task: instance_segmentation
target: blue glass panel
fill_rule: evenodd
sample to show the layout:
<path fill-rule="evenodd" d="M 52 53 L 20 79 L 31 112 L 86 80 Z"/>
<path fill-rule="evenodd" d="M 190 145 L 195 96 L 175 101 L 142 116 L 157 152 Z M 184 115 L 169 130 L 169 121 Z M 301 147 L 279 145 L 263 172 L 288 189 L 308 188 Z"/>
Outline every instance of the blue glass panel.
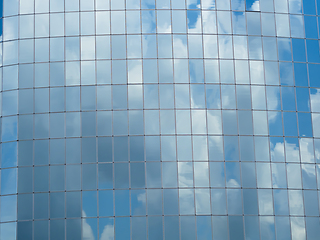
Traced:
<path fill-rule="evenodd" d="M 268 118 L 269 130 L 269 134 L 272 136 L 282 136 L 283 134 L 282 120 L 282 116 L 281 112 L 268 112 Z"/>
<path fill-rule="evenodd" d="M 192 100 L 197 108 L 205 108 L 205 92 L 204 85 L 200 84 L 190 84 L 190 91 Z"/>
<path fill-rule="evenodd" d="M 142 136 L 130 136 L 130 161 L 144 161 L 144 137 Z"/>
<path fill-rule="evenodd" d="M 243 240 L 244 238 L 243 217 L 241 216 L 230 216 L 228 217 L 229 221 L 229 232 L 230 240 Z"/>
<path fill-rule="evenodd" d="M 294 66 L 295 84 L 297 86 L 308 86 L 308 79 L 307 68 L 307 64 L 301 63 L 295 63 Z"/>
<path fill-rule="evenodd" d="M 239 159 L 238 137 L 236 136 L 225 136 L 224 139 L 224 144 L 225 160 L 227 161 L 231 161 L 235 160 L 238 161 Z"/>
<path fill-rule="evenodd" d="M 164 229 L 165 239 L 172 240 L 179 239 L 180 234 L 179 233 L 179 217 L 177 216 L 165 216 L 164 219 Z"/>
<path fill-rule="evenodd" d="M 20 193 L 24 193 L 33 192 L 33 178 L 32 180 L 33 176 L 32 168 L 28 167 L 26 168 L 19 168 L 18 171 L 18 192 Z"/>
<path fill-rule="evenodd" d="M 34 224 L 34 240 L 47 240 L 49 236 L 49 222 L 47 221 L 35 221 Z"/>
<path fill-rule="evenodd" d="M 317 191 L 305 190 L 303 191 L 304 197 L 305 215 L 308 216 L 320 217 L 319 216 L 319 205 L 317 199 Z"/>
<path fill-rule="evenodd" d="M 260 227 L 261 239 L 264 239 L 275 240 L 275 231 L 274 218 L 269 216 L 260 216 Z"/>
<path fill-rule="evenodd" d="M 66 216 L 69 217 L 75 217 L 80 218 L 81 216 L 81 192 L 67 192 L 66 195 Z M 86 199 L 87 200 L 85 195 L 83 195 L 84 204 L 87 205 L 86 203 Z M 87 210 L 87 207 L 82 207 L 86 210 Z M 85 213 L 83 213 L 84 218 L 85 217 Z M 94 205 L 93 203 L 93 207 L 94 209 Z M 87 191 L 86 193 L 88 193 Z M 95 215 L 96 217 L 96 214 Z"/>
<path fill-rule="evenodd" d="M 295 111 L 296 109 L 295 99 L 295 95 L 294 88 L 292 87 L 283 87 L 281 88 L 282 96 L 282 109 L 285 111 Z"/>
<path fill-rule="evenodd" d="M 197 224 L 197 239 L 200 240 L 212 239 L 212 230 L 211 225 L 212 227 L 211 221 L 211 217 L 209 216 L 197 216 L 196 220 Z"/>
<path fill-rule="evenodd" d="M 231 0 L 231 9 L 234 10 L 244 11 L 245 9 L 245 1 L 243 0 Z"/>
<path fill-rule="evenodd" d="M 226 179 L 227 187 L 236 187 L 240 186 L 240 170 L 239 163 L 237 162 L 227 162 L 226 165 Z"/>
<path fill-rule="evenodd" d="M 148 189 L 147 192 L 147 209 L 148 215 L 162 215 L 162 204 L 163 206 L 162 199 L 162 191 L 159 189 Z"/>
<path fill-rule="evenodd" d="M 164 214 L 167 215 L 177 215 L 178 213 L 179 208 L 178 205 L 178 191 L 175 189 L 165 189 L 163 192 L 164 211 Z"/>
<path fill-rule="evenodd" d="M 32 219 L 32 214 L 33 210 L 32 206 L 33 196 L 30 194 L 23 194 L 18 196 L 18 220 L 28 220 Z"/>
<path fill-rule="evenodd" d="M 86 191 L 82 192 L 82 216 L 85 217 L 96 217 L 97 215 L 97 192 L 95 191 Z M 69 197 L 71 197 L 76 198 L 75 200 L 75 204 L 78 200 L 77 199 L 78 198 L 80 198 L 80 195 L 74 194 Z M 74 217 L 79 217 L 78 212 L 74 211 Z M 71 207 L 67 205 L 67 209 L 69 207 Z M 71 208 L 75 208 L 74 206 Z"/>
<path fill-rule="evenodd" d="M 113 173 L 112 164 L 99 164 L 98 167 L 98 188 L 101 189 L 112 189 L 113 187 Z"/>
<path fill-rule="evenodd" d="M 8 143 L 2 143 L 2 148 L 1 146 L 2 151 L 1 158 L 1 167 L 4 168 L 13 167 L 17 166 L 17 142 L 10 142 Z"/>
<path fill-rule="evenodd" d="M 306 37 L 307 38 L 311 38 L 316 39 L 318 38 L 317 25 L 317 20 L 315 16 L 304 16 L 305 27 Z M 314 1 L 312 0 L 309 2 Z"/>
<path fill-rule="evenodd" d="M 303 5 L 304 13 L 307 14 L 314 15 L 316 14 L 316 10 L 315 1 L 313 0 L 303 0 Z"/>
<path fill-rule="evenodd" d="M 274 203 L 274 207 L 275 215 L 287 215 L 289 214 L 289 210 L 288 195 L 287 190 L 274 190 L 273 193 Z"/>
<path fill-rule="evenodd" d="M 66 234 L 67 238 L 65 239 L 75 240 L 81 238 L 81 220 L 79 219 L 67 219 L 66 224 Z M 95 219 L 92 219 L 84 221 L 84 225 L 87 227 L 88 225 L 89 227 L 87 231 L 83 230 L 83 235 L 87 234 L 87 232 L 91 232 L 89 233 L 92 234 L 93 237 L 95 237 L 97 233 L 96 229 L 97 227 L 97 220 Z M 93 228 L 96 231 L 92 231 Z M 86 228 L 84 227 L 83 227 L 84 229 Z"/>
<path fill-rule="evenodd" d="M 246 0 L 246 10 L 249 11 L 260 11 L 260 4 L 259 0 Z"/>
<path fill-rule="evenodd" d="M 289 38 L 278 38 L 278 52 L 279 60 L 282 61 L 292 61 L 291 50 L 291 42 Z"/>
<path fill-rule="evenodd" d="M 195 221 L 195 217 L 193 216 L 182 216 L 180 217 L 181 231 L 181 237 L 182 239 L 195 240 L 196 238 Z"/>
<path fill-rule="evenodd" d="M 114 166 L 114 180 L 115 188 L 120 189 L 125 188 L 129 188 L 129 164 L 127 163 L 115 163 Z"/>
<path fill-rule="evenodd" d="M 240 157 L 241 161 L 253 161 L 254 159 L 254 148 L 253 137 L 247 136 L 240 136 L 239 141 L 240 139 Z M 250 122 L 249 123 L 250 125 Z"/>
<path fill-rule="evenodd" d="M 161 216 L 159 217 L 153 217 L 149 216 L 148 219 L 148 235 L 149 239 L 152 239 L 159 240 L 163 239 L 163 221 Z M 181 227 L 182 229 L 182 226 Z"/>
<path fill-rule="evenodd" d="M 311 115 L 310 113 L 298 113 L 299 129 L 299 136 L 307 137 L 311 137 L 313 136 L 312 132 Z"/>
<path fill-rule="evenodd" d="M 135 217 L 131 219 L 132 229 L 132 239 L 140 240 L 146 240 L 147 238 L 147 227 L 146 218 L 144 217 Z"/>
<path fill-rule="evenodd" d="M 230 215 L 241 215 L 243 211 L 242 208 L 242 204 L 241 189 L 227 189 L 227 195 L 228 213 Z M 238 235 L 240 235 L 239 233 Z M 230 228 L 230 225 L 229 226 Z"/>
<path fill-rule="evenodd" d="M 279 65 L 280 69 L 280 81 L 281 85 L 286 85 L 293 86 L 293 74 L 292 63 L 282 62 L 281 61 Z"/>
<path fill-rule="evenodd" d="M 248 239 L 259 239 L 260 235 L 259 226 L 259 221 L 258 216 L 245 216 L 245 238 Z"/>
<path fill-rule="evenodd" d="M 115 215 L 118 216 L 129 216 L 130 214 L 130 207 L 129 194 L 129 190 L 116 190 L 115 193 Z M 120 217 L 119 219 L 121 219 Z M 117 232 L 116 233 L 117 235 Z"/>
<path fill-rule="evenodd" d="M 310 87 L 318 87 L 319 89 L 320 85 L 320 82 L 318 77 L 320 76 L 320 65 L 316 64 L 308 64 L 309 76 Z"/>
<path fill-rule="evenodd" d="M 250 163 L 242 162 L 241 165 L 242 182 L 242 186 L 245 188 L 256 188 L 256 174 L 255 165 L 254 163 Z"/>
<path fill-rule="evenodd" d="M 128 161 L 128 138 L 126 137 L 114 137 L 113 140 L 113 146 L 114 158 L 114 162 L 123 161 Z"/>
<path fill-rule="evenodd" d="M 275 222 L 276 234 L 276 238 L 279 239 L 287 240 L 291 240 L 290 227 L 289 217 L 277 217 L 279 216 L 275 217 Z"/>
<path fill-rule="evenodd" d="M 310 112 L 310 106 L 309 93 L 309 89 L 305 88 L 296 88 L 297 106 L 297 110 L 299 111 Z"/>
<path fill-rule="evenodd" d="M 307 46 L 307 48 L 308 62 L 315 63 L 320 63 L 319 42 L 318 40 L 306 40 Z"/>
<path fill-rule="evenodd" d="M 243 192 L 243 198 L 244 210 L 244 214 L 248 214 L 257 215 L 258 213 L 258 207 L 257 190 L 255 189 L 244 189 Z"/>
<path fill-rule="evenodd" d="M 116 218 L 115 219 L 115 238 L 118 239 L 130 239 L 130 219 L 131 218 L 127 217 L 118 218 L 120 217 Z"/>
<path fill-rule="evenodd" d="M 284 130 L 285 136 L 298 136 L 297 128 L 297 124 L 296 113 L 294 112 L 283 112 Z"/>
<path fill-rule="evenodd" d="M 100 217 L 107 216 L 114 216 L 114 210 L 113 197 L 113 191 L 100 191 L 98 192 L 99 210 L 99 215 Z"/>
<path fill-rule="evenodd" d="M 226 215 L 227 213 L 226 193 L 225 189 L 212 189 L 211 192 L 211 205 L 212 213 L 215 215 Z"/>
<path fill-rule="evenodd" d="M 260 14 L 258 13 L 247 12 L 246 14 L 247 18 L 247 23 L 248 35 L 261 35 L 261 33 Z M 248 4 L 250 4 L 250 0 L 245 2 L 247 3 L 247 10 L 260 10 L 256 8 L 259 7 L 258 1 L 252 0 L 251 1 L 252 1 L 251 6 L 248 6 Z M 255 4 L 252 5 L 252 2 L 253 3 Z"/>
<path fill-rule="evenodd" d="M 306 231 L 308 238 L 309 239 L 316 240 L 320 234 L 320 222 L 318 217 L 306 217 Z"/>
<path fill-rule="evenodd" d="M 18 222 L 17 227 L 17 239 L 20 240 L 32 240 L 32 222 L 28 221 L 26 222 Z"/>
<path fill-rule="evenodd" d="M 0 18 L 4 17 L 3 16 L 3 0 L 1 0 L 0 3 Z M 2 29 L 1 28 L 1 33 L 2 33 Z M 2 27 L 2 24 L 1 25 Z M 1 35 L 2 35 L 2 34 L 1 34 Z"/>
<path fill-rule="evenodd" d="M 99 234 L 100 238 L 102 238 L 106 236 L 112 238 L 110 239 L 114 238 L 114 219 L 112 218 L 100 218 L 99 221 Z"/>
<path fill-rule="evenodd" d="M 147 136 L 146 138 L 145 136 L 146 150 L 146 160 L 149 161 L 160 161 L 160 137 L 154 136 Z"/>
<path fill-rule="evenodd" d="M 292 40 L 293 58 L 294 61 L 305 62 L 306 60 L 305 43 L 304 39 L 299 39 L 293 38 Z"/>
<path fill-rule="evenodd" d="M 134 188 L 144 188 L 145 186 L 145 167 L 144 163 L 131 163 L 130 166 L 131 176 L 130 174 L 131 180 L 131 187 Z"/>
<path fill-rule="evenodd" d="M 57 193 L 50 193 L 50 218 L 64 218 L 65 216 L 65 193 L 63 192 L 59 192 Z"/>
<path fill-rule="evenodd" d="M 256 137 L 254 138 L 255 146 L 255 159 L 258 161 L 268 161 L 270 160 L 269 145 L 269 139 L 266 137 Z"/>
<path fill-rule="evenodd" d="M 213 236 L 214 239 L 228 239 L 228 217 L 226 216 L 213 216 L 212 218 Z"/>
<path fill-rule="evenodd" d="M 223 113 L 223 130 L 224 134 L 231 135 L 239 134 L 238 133 L 237 124 L 236 111 L 230 110 L 225 110 L 221 113 Z"/>

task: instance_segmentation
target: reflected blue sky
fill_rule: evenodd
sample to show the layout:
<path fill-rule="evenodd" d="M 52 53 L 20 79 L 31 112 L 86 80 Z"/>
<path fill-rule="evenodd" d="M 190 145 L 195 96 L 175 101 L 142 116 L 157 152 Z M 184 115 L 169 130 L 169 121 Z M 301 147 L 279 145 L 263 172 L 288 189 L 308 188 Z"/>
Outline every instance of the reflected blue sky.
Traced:
<path fill-rule="evenodd" d="M 28 236 L 34 231 L 34 239 L 58 238 L 95 240 L 128 239 L 226 239 L 305 239 L 318 234 L 319 219 L 320 127 L 319 52 L 315 1 L 303 1 L 231 0 L 187 0 L 163 1 L 141 0 L 141 8 L 136 0 L 86 1 L 63 0 L 55 1 L 4 0 L 2 74 L 1 188 L 0 231 L 1 239 L 13 239 Z"/>

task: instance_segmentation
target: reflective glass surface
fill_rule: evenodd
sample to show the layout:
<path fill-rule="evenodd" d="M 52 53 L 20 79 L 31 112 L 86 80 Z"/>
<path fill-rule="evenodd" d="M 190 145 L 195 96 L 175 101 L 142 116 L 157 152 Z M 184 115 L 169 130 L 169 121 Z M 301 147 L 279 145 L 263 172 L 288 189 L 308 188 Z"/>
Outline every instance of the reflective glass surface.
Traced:
<path fill-rule="evenodd" d="M 0 0 L 0 126 L 0 239 L 9 240 L 164 240 L 317 240 L 320 235 L 320 72 L 319 33 L 320 0 Z"/>

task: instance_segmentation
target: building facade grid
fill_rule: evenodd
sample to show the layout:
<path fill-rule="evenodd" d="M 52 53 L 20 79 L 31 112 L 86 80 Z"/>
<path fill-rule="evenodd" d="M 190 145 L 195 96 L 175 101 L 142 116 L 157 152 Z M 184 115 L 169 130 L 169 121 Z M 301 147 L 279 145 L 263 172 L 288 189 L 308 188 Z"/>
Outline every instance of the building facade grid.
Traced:
<path fill-rule="evenodd" d="M 1 144 L 0 239 L 44 240 L 67 239 L 99 240 L 121 239 L 179 239 L 183 240 L 222 239 L 230 240 L 247 239 L 284 239 L 305 240 L 318 239 L 320 228 L 319 216 L 320 178 L 320 108 L 319 1 L 309 0 L 246 0 L 157 0 L 3 0 L 1 55 Z"/>

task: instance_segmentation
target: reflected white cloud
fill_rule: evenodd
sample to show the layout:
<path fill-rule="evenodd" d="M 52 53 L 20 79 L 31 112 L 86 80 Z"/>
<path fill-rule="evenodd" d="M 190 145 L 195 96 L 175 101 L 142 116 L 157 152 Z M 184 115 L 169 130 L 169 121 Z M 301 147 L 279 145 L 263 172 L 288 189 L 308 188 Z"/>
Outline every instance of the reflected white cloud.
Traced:
<path fill-rule="evenodd" d="M 267 110 L 264 83 L 265 71 L 271 79 L 277 79 L 278 73 L 278 64 L 265 69 L 262 61 L 254 61 L 249 59 L 262 60 L 262 43 L 264 48 L 264 54 L 269 49 L 266 43 L 259 38 L 250 38 L 248 43 L 247 37 L 235 36 L 195 36 L 174 35 L 172 40 L 171 35 L 145 36 L 141 39 L 140 35 L 131 36 L 118 45 L 124 49 L 127 45 L 128 53 L 113 56 L 119 58 L 141 58 L 141 56 L 154 58 L 158 56 L 165 58 L 169 57 L 180 58 L 166 64 L 161 64 L 161 73 L 165 73 L 161 79 L 171 83 L 174 69 L 174 83 L 183 83 L 196 82 L 204 69 L 217 79 L 220 71 L 222 83 L 253 84 L 258 85 L 252 91 L 251 102 L 254 110 Z M 190 90 L 189 86 L 178 85 L 172 88 L 175 93 L 175 107 L 201 109 L 197 111 L 185 111 L 181 119 L 178 115 L 183 112 L 177 112 L 176 119 L 177 129 L 175 133 L 175 126 L 165 133 L 191 134 L 191 129 L 194 134 L 206 134 L 208 128 L 209 134 L 222 135 L 221 110 L 206 111 L 204 105 L 196 98 L 200 92 Z M 193 19 L 189 18 L 192 23 L 186 30 L 190 33 L 200 33 L 202 29 L 206 33 L 214 34 L 218 31 L 216 27 L 218 25 L 219 33 L 245 33 L 245 15 L 241 13 L 219 12 L 216 20 L 216 11 L 203 11 Z M 144 65 L 144 60 L 129 60 L 127 66 L 127 80 L 121 83 L 138 84 L 128 89 L 129 97 L 129 108 L 142 109 L 142 98 L 147 89 L 140 84 L 149 82 L 158 83 L 157 77 L 146 78 L 147 70 Z M 140 20 L 143 33 L 171 33 L 175 31 L 175 26 L 171 26 L 169 10 L 161 10 L 156 23 L 154 11 L 143 11 L 142 18 L 133 15 L 127 16 L 129 20 L 128 32 L 140 34 Z M 313 143 L 311 139 L 299 139 L 299 144 L 284 142 L 271 143 L 271 151 L 272 159 L 284 159 L 288 162 L 295 161 L 301 157 L 301 162 L 314 163 Z M 192 163 L 179 162 L 179 187 L 207 186 L 209 180 L 208 173 L 208 165 L 204 164 L 195 169 Z M 210 209 L 208 206 L 209 192 L 194 192 L 190 189 L 184 189 L 180 192 L 180 210 L 182 215 L 192 213 L 195 207 L 197 213 L 208 214 Z M 220 137 L 196 139 L 194 136 L 193 149 L 194 160 L 209 161 L 207 145 L 212 143 L 215 156 L 223 156 L 223 144 Z M 278 36 L 287 37 L 291 34 L 297 36 L 296 28 L 301 32 L 300 26 L 289 28 L 289 20 L 287 16 L 277 16 L 277 24 Z M 95 60 L 95 39 L 90 37 L 83 37 L 81 41 L 81 59 Z M 193 69 L 187 58 L 202 58 L 204 48 L 204 58 L 226 58 L 220 61 L 220 69 L 212 70 L 214 63 L 208 67 L 199 65 Z M 68 64 L 66 68 L 66 85 L 80 85 L 80 64 Z M 269 135 L 265 112 L 260 112 L 254 115 L 255 134 Z M 235 91 L 228 91 L 221 97 L 224 107 L 235 109 L 239 101 L 235 96 Z M 112 32 L 119 34 L 124 34 L 124 14 L 116 14 L 112 19 Z M 268 98 L 273 100 L 268 102 L 268 109 L 277 109 L 281 106 L 277 87 L 268 90 Z M 8 44 L 4 46 L 5 64 L 15 63 L 16 59 L 9 56 L 16 56 L 15 44 Z M 114 225 L 105 225 L 102 231 L 100 240 L 110 240 L 114 238 Z M 313 111 L 320 111 L 320 89 L 316 93 L 310 95 L 310 103 Z M 7 40 L 15 37 L 14 26 L 14 21 L 4 23 L 4 35 Z M 215 9 L 215 0 L 203 0 L 200 7 L 196 1 L 189 1 L 189 5 L 194 4 L 197 8 L 208 9 Z M 83 218 L 83 238 L 87 240 L 94 239 L 93 229 Z M 79 60 L 80 54 L 72 44 L 65 46 L 69 60 Z M 261 198 L 269 201 L 261 203 L 260 211 L 265 214 L 271 214 L 274 207 L 270 203 L 268 196 L 264 198 L 261 193 Z M 297 236 L 304 236 L 304 229 L 298 220 L 292 220 L 293 233 Z M 301 2 L 296 0 L 289 0 L 290 11 L 296 13 L 301 11 Z M 262 172 L 257 178 L 262 182 L 270 182 L 270 171 Z M 220 95 L 216 95 L 212 100 L 211 109 L 220 109 Z M 279 116 L 281 112 L 269 112 L 269 124 L 274 123 Z M 241 183 L 235 178 L 230 178 L 227 182 L 228 186 L 239 188 Z M 229 1 L 217 1 L 218 9 L 230 9 Z M 282 43 L 282 51 L 291 52 L 290 41 Z M 259 1 L 254 1 L 250 8 L 251 11 L 259 11 L 260 7 Z M 138 195 L 137 201 L 146 203 L 146 193 Z M 315 135 L 319 135 L 315 124 L 320 120 L 320 115 L 314 115 Z M 186 23 L 178 22 L 176 26 L 183 33 Z M 158 127 L 154 134 L 159 134 L 159 123 L 150 117 L 147 122 L 157 123 Z M 229 147 L 233 149 L 238 149 L 238 142 L 233 141 Z M 315 149 L 316 159 L 320 159 L 320 149 Z M 127 126 L 124 122 L 115 117 L 115 121 L 120 122 L 120 126 Z M 315 174 L 308 168 L 302 169 L 309 174 Z M 110 48 L 109 50 L 103 58 L 110 58 Z M 74 117 L 69 123 L 74 126 L 76 122 Z M 267 226 L 274 223 L 265 218 Z M 158 98 L 152 107 L 158 108 Z M 152 2 L 143 1 L 142 5 L 152 4 Z M 97 18 L 97 26 L 101 26 L 100 18 Z M 139 129 L 138 134 L 144 134 L 144 130 Z M 294 20 L 302 24 L 302 18 Z M 134 126 L 142 119 L 133 121 Z M 206 78 L 206 82 L 212 81 L 218 81 Z M 290 205 L 295 205 L 292 197 Z M 162 102 L 163 96 L 160 96 L 160 106 Z M 170 122 L 165 116 L 162 120 Z M 96 83 L 90 78 L 90 84 Z M 194 193 L 196 201 L 196 206 L 194 206 Z M 232 69 L 235 64 L 235 75 Z M 166 172 L 171 169 L 161 169 Z M 238 60 L 224 60 L 233 58 Z M 271 84 L 278 84 L 276 80 Z M 159 49 L 155 48 L 158 42 Z M 111 39 L 105 38 L 109 43 Z M 44 44 L 43 50 L 47 49 Z M 159 93 L 158 87 L 155 92 Z M 282 9 L 279 4 L 278 9 Z"/>
<path fill-rule="evenodd" d="M 313 94 L 311 91 L 310 98 L 310 104 L 313 112 L 320 112 L 320 89 L 311 89 L 315 91 Z"/>
<path fill-rule="evenodd" d="M 95 239 L 92 228 L 91 227 L 87 222 L 85 218 L 86 218 L 86 214 L 84 210 L 82 210 L 82 218 L 83 216 L 82 223 L 82 236 L 84 240 L 95 240 Z"/>
<path fill-rule="evenodd" d="M 250 9 L 248 10 L 255 11 L 260 11 L 260 2 L 261 1 L 258 0 L 254 1 Z"/>
<path fill-rule="evenodd" d="M 113 240 L 114 238 L 114 226 L 112 225 L 106 225 L 103 229 L 102 234 L 100 236 L 100 240 Z"/>
<path fill-rule="evenodd" d="M 292 240 L 304 240 L 306 239 L 306 235 L 305 222 L 304 218 L 300 217 L 292 217 L 291 220 L 291 226 Z"/>

